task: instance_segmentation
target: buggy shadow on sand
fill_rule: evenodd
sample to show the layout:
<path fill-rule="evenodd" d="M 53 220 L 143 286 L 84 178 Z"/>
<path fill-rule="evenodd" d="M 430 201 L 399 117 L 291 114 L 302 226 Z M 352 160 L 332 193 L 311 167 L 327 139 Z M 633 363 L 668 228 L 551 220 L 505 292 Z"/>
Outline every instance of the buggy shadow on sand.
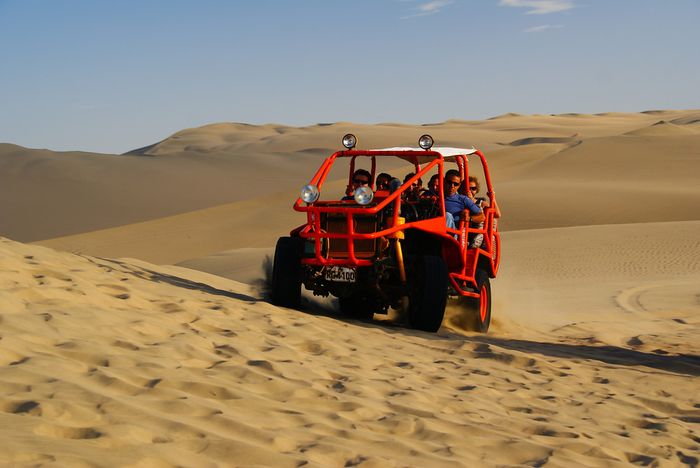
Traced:
<path fill-rule="evenodd" d="M 392 148 L 368 150 L 355 150 L 356 138 L 349 134 L 342 139 L 346 150 L 336 152 L 326 159 L 293 205 L 294 210 L 307 213 L 306 223 L 292 230 L 289 236 L 281 237 L 277 242 L 273 266 L 270 296 L 274 304 L 292 308 L 300 307 L 301 285 L 316 295 L 337 297 L 342 313 L 358 318 L 371 318 L 375 313 L 386 314 L 389 308 L 404 309 L 410 326 L 416 329 L 433 332 L 438 330 L 442 322 L 448 296 L 454 296 L 464 308 L 472 329 L 484 333 L 488 330 L 491 318 L 491 296 L 490 279 L 496 276 L 500 261 L 500 236 L 496 223 L 500 215 L 485 156 L 477 149 L 433 148 L 431 136 L 423 135 L 419 141 L 420 148 Z M 443 182 L 448 163 L 458 170 L 462 180 L 469 180 L 469 157 L 480 161 L 487 192 L 488 206 L 484 208 L 485 222 L 479 225 L 470 224 L 468 219 L 462 219 L 456 229 L 447 228 Z M 385 166 L 389 158 L 398 158 L 414 165 L 415 174 L 403 183 L 394 178 L 390 190 L 377 190 L 373 182 L 380 167 Z M 342 161 L 348 165 L 348 186 L 346 199 L 321 199 L 323 186 L 333 166 Z M 421 178 L 426 180 L 433 174 L 438 175 L 438 190 L 413 197 L 411 186 Z M 364 162 L 371 176 L 370 184 L 353 189 L 352 178 L 358 162 Z M 477 235 L 483 240 L 478 246 L 473 241 Z"/>

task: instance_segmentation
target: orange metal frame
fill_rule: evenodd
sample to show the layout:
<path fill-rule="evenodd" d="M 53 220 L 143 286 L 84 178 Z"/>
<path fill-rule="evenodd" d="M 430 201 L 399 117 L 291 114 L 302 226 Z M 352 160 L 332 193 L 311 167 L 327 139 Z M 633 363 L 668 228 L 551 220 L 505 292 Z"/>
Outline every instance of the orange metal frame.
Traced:
<path fill-rule="evenodd" d="M 376 166 L 376 157 L 400 157 L 406 160 L 414 159 L 415 175 L 394 192 L 385 196 L 383 191 L 374 194 L 379 203 L 370 207 L 359 207 L 352 201 L 319 201 L 308 205 L 298 198 L 293 206 L 294 210 L 307 213 L 307 223 L 293 230 L 291 235 L 314 240 L 315 254 L 313 258 L 303 258 L 301 263 L 319 266 L 372 266 L 372 260 L 356 258 L 353 240 L 372 239 L 391 236 L 399 231 L 417 229 L 440 236 L 444 253 L 446 244 L 452 244 L 450 251 L 459 250 L 460 259 L 450 258 L 453 268 L 449 268 L 449 278 L 454 289 L 464 296 L 479 297 L 479 293 L 466 290 L 467 286 L 476 287 L 475 272 L 481 256 L 488 258 L 492 273 L 496 277 L 500 261 L 500 238 L 495 221 L 500 215 L 484 155 L 478 150 L 472 154 L 481 158 L 490 206 L 484 210 L 486 218 L 483 229 L 470 228 L 464 219 L 460 224 L 460 230 L 446 228 L 444 196 L 439 197 L 440 216 L 434 218 L 402 224 L 398 221 L 402 201 L 401 195 L 409 186 L 437 166 L 439 177 L 439 193 L 443 193 L 444 166 L 445 160 L 440 152 L 411 150 L 404 151 L 349 150 L 336 152 L 325 160 L 310 182 L 321 190 L 335 160 L 341 157 L 351 157 L 348 188 L 355 169 L 355 158 L 360 157 L 370 157 L 372 180 L 374 185 Z M 394 203 L 393 219 L 389 227 L 372 233 L 355 233 L 353 217 L 357 215 L 374 215 Z M 321 213 L 346 214 L 348 233 L 328 233 L 321 230 Z M 347 258 L 325 258 L 322 254 L 322 238 L 333 239 L 344 239 L 348 242 Z M 469 177 L 467 155 L 456 155 L 455 160 L 464 181 Z M 479 248 L 467 248 L 468 234 L 484 234 L 484 244 Z M 435 158 L 421 166 L 417 158 Z"/>

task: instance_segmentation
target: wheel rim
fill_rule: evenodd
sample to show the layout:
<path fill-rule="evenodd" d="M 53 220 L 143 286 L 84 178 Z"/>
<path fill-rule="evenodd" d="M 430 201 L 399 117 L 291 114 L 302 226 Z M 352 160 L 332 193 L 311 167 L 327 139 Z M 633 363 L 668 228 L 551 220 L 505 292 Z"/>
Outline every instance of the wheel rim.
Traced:
<path fill-rule="evenodd" d="M 487 312 L 488 306 L 488 292 L 485 286 L 482 286 L 480 296 L 480 318 L 482 323 L 484 323 L 486 319 Z"/>

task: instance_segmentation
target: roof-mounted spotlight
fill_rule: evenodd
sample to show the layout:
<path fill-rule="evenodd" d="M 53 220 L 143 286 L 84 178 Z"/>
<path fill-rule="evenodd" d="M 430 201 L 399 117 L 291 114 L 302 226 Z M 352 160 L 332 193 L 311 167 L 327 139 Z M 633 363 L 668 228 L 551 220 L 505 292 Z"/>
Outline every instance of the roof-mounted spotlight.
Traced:
<path fill-rule="evenodd" d="M 422 149 L 427 150 L 425 151 L 430 150 L 434 143 L 433 139 L 430 135 L 426 134 L 422 135 L 419 139 L 419 145 Z"/>
<path fill-rule="evenodd" d="M 352 134 L 346 134 L 343 138 L 342 140 L 343 146 L 347 148 L 348 150 L 352 149 L 356 146 L 357 142 L 357 138 Z"/>

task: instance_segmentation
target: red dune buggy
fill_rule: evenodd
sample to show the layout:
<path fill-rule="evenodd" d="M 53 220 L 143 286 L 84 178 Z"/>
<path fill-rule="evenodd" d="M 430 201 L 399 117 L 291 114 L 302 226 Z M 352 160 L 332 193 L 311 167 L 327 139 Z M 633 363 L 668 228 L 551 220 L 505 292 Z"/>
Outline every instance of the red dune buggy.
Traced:
<path fill-rule="evenodd" d="M 291 231 L 290 236 L 280 238 L 276 244 L 270 297 L 275 305 L 295 308 L 300 306 L 301 284 L 316 295 L 338 297 L 341 312 L 359 318 L 371 318 L 374 313 L 387 313 L 388 308 L 404 309 L 410 327 L 435 332 L 441 325 L 449 295 L 464 307 L 473 330 L 487 332 L 491 318 L 491 297 L 490 278 L 497 276 L 500 260 L 500 236 L 496 223 L 500 215 L 485 156 L 477 149 L 433 148 L 430 135 L 421 136 L 418 148 L 394 148 L 370 150 L 355 150 L 356 138 L 349 134 L 342 139 L 346 150 L 336 152 L 326 159 L 294 204 L 293 209 L 307 214 L 306 223 Z M 463 181 L 469 181 L 469 158 L 479 160 L 486 191 L 485 221 L 477 225 L 463 218 L 455 229 L 447 227 L 443 183 L 448 164 L 458 170 Z M 379 165 L 388 158 L 399 158 L 413 165 L 414 175 L 403 182 L 395 178 L 388 189 L 379 189 L 374 185 Z M 349 161 L 348 192 L 344 199 L 320 197 L 332 166 L 342 160 Z M 438 176 L 438 189 L 414 197 L 415 183 L 420 179 L 427 180 L 433 173 Z M 369 184 L 352 190 L 352 177 L 361 161 L 371 175 Z"/>

